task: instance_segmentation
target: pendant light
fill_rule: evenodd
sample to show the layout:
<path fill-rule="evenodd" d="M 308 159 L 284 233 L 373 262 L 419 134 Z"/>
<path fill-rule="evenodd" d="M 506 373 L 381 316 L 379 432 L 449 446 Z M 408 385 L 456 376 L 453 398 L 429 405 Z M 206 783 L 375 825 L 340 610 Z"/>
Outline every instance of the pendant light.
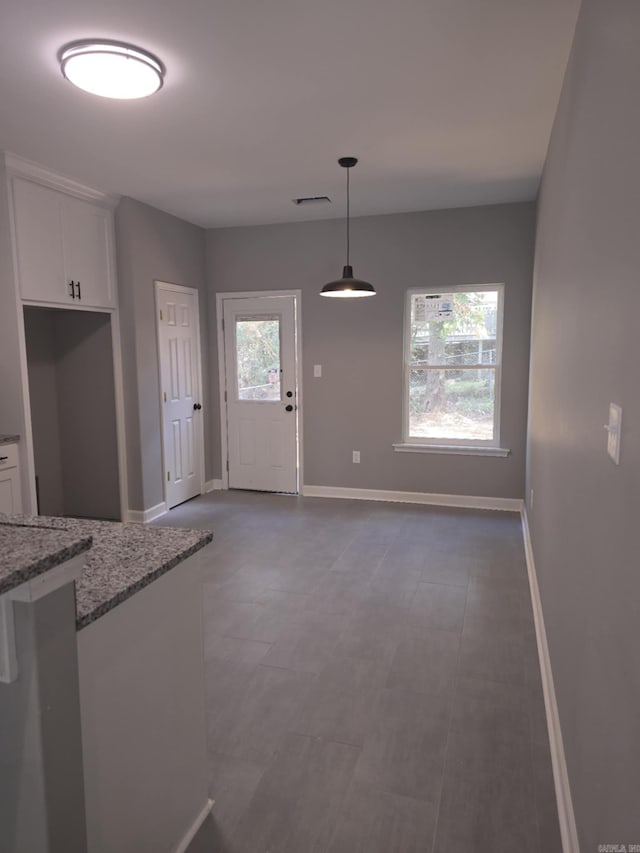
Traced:
<path fill-rule="evenodd" d="M 332 297 L 350 298 L 371 296 L 376 294 L 374 287 L 368 282 L 354 278 L 349 256 L 350 244 L 349 236 L 350 212 L 349 170 L 357 164 L 358 160 L 354 157 L 343 157 L 338 160 L 339 165 L 347 170 L 347 247 L 346 264 L 343 268 L 342 278 L 338 280 L 325 284 L 320 292 L 321 296 Z"/>

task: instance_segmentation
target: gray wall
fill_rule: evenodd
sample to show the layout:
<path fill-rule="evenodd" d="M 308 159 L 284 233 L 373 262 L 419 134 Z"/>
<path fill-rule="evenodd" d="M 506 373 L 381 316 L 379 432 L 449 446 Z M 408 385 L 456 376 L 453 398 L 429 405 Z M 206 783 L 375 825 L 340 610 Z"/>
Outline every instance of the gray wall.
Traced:
<path fill-rule="evenodd" d="M 148 509 L 164 501 L 164 488 L 155 309 L 154 280 L 160 280 L 199 289 L 199 297 L 203 379 L 203 403 L 205 450 L 205 478 L 212 478 L 211 430 L 212 425 L 209 401 L 207 313 L 207 298 L 205 268 L 205 233 L 202 229 L 133 199 L 123 198 L 116 209 L 115 218 L 125 399 L 129 508 L 136 510 Z"/>
<path fill-rule="evenodd" d="M 108 519 L 120 519 L 120 507 L 114 379 L 110 315 L 90 312 L 55 311 L 53 320 L 56 346 L 57 382 L 65 513 L 74 516 Z"/>
<path fill-rule="evenodd" d="M 35 470 L 39 482 L 40 513 L 54 515 L 63 514 L 105 519 L 120 519 L 120 511 L 115 402 L 110 314 L 26 307 L 24 311 Z"/>
<path fill-rule="evenodd" d="M 53 322 L 53 312 L 45 309 L 25 308 L 24 319 L 33 443 L 35 471 L 38 482 L 39 510 L 44 515 L 64 515 L 62 471 L 62 457 L 60 439 L 56 361 Z"/>
<path fill-rule="evenodd" d="M 640 505 L 640 414 L 638 332 L 640 313 L 640 241 L 638 232 L 640 192 L 640 112 L 637 105 L 640 88 L 640 4 L 635 0 L 583 0 L 571 59 L 551 141 L 540 197 L 534 292 L 528 486 L 535 491 L 530 516 L 535 557 L 573 797 L 582 851 L 592 851 L 601 843 L 640 843 L 639 781 L 640 753 L 640 709 L 638 512 Z M 617 468 L 607 457 L 605 431 L 610 401 L 623 406 L 621 464 Z"/>
<path fill-rule="evenodd" d="M 523 497 L 531 290 L 535 205 L 526 203 L 352 219 L 352 261 L 356 275 L 374 283 L 379 295 L 365 300 L 331 300 L 317 296 L 321 285 L 340 276 L 344 258 L 344 220 L 212 230 L 207 235 L 213 401 L 218 401 L 215 303 L 214 292 L 289 289 L 302 289 L 303 392 L 304 396 L 304 484 L 517 498 Z M 505 282 L 504 368 L 502 414 L 502 445 L 513 451 L 508 459 L 394 452 L 391 444 L 401 440 L 402 407 L 403 317 L 406 290 L 411 287 L 495 283 Z M 219 441 L 215 441 L 214 476 L 220 477 L 221 468 Z M 361 465 L 351 464 L 352 449 L 361 450 Z M 313 378 L 313 364 L 322 364 L 322 379 Z M 216 410 L 214 426 L 220 421 Z"/>
<path fill-rule="evenodd" d="M 3 160 L 0 156 L 0 433 L 25 435 L 25 402 L 20 359 L 19 316 L 13 270 L 13 249 L 11 241 L 8 188 L 6 170 Z M 26 442 L 20 441 L 19 447 L 22 475 L 22 485 L 23 503 L 27 503 L 30 485 L 27 481 L 26 470 Z"/>

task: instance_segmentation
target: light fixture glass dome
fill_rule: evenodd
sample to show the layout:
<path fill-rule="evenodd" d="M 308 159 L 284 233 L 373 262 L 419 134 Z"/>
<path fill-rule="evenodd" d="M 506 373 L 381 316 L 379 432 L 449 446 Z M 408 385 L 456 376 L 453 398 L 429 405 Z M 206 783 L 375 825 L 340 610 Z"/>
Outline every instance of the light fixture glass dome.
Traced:
<path fill-rule="evenodd" d="M 149 96 L 161 88 L 165 73 L 164 65 L 153 55 L 137 47 L 124 43 L 107 40 L 84 40 L 70 43 L 61 48 L 58 56 L 64 77 L 79 88 L 102 97 L 118 99 L 135 99 Z"/>

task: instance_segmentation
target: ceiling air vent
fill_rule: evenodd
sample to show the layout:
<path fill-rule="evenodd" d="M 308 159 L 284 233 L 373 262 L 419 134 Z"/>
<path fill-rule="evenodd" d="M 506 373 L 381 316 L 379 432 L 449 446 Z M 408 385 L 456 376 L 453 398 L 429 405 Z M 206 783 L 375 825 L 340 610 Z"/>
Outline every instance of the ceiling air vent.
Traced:
<path fill-rule="evenodd" d="M 323 203 L 331 203 L 331 199 L 325 195 L 320 196 L 315 196 L 295 198 L 291 201 L 296 205 L 320 204 Z"/>

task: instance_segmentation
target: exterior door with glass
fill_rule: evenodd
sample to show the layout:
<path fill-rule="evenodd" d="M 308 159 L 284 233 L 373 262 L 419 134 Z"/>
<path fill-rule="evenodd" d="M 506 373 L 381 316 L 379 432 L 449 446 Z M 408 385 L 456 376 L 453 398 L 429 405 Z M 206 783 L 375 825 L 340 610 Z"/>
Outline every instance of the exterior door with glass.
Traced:
<path fill-rule="evenodd" d="M 229 488 L 298 493 L 298 434 L 295 296 L 265 296 L 261 297 L 223 299 L 223 313 Z"/>

